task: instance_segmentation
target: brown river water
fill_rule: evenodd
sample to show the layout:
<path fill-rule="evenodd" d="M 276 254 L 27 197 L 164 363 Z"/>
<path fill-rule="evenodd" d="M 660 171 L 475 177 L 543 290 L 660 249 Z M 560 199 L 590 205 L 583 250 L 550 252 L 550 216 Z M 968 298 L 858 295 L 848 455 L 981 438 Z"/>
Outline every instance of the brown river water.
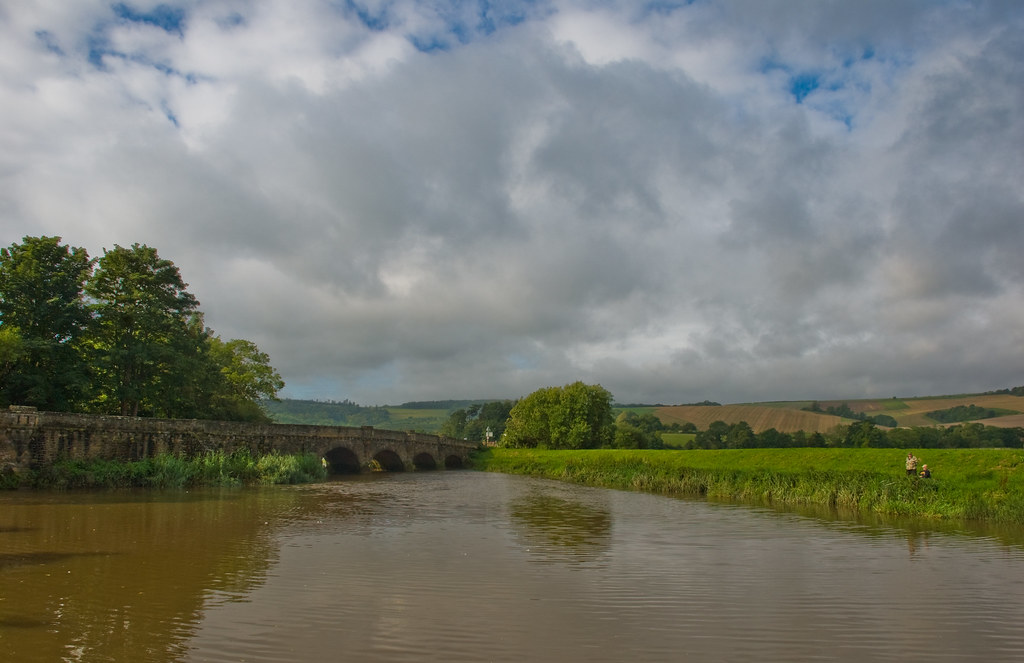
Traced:
<path fill-rule="evenodd" d="M 309 486 L 179 492 L 0 493 L 0 661 L 15 663 L 73 661 L 163 662 L 592 661 L 1024 661 L 1024 530 L 969 531 L 936 524 L 877 522 L 575 486 L 532 478 L 466 471 L 366 475 Z"/>

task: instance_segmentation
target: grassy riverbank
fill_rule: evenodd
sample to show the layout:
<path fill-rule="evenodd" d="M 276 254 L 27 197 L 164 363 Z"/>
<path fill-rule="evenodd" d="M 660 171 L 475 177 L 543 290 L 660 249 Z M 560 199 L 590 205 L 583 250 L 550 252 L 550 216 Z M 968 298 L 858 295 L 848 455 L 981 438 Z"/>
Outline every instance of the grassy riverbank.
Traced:
<path fill-rule="evenodd" d="M 812 504 L 863 510 L 888 515 L 920 516 L 931 518 L 968 519 L 1024 524 L 1024 451 L 1017 449 L 933 449 L 911 450 L 933 470 L 933 479 L 908 478 L 903 467 L 907 449 L 827 449 L 673 450 L 611 450 L 557 451 L 497 448 L 477 453 L 472 466 L 481 470 L 547 477 L 586 485 L 678 495 L 705 496 L 712 499 L 793 505 Z"/>
<path fill-rule="evenodd" d="M 0 488 L 14 489 L 23 487 L 41 489 L 116 488 L 140 487 L 157 488 L 183 488 L 197 486 L 229 486 L 307 483 L 326 479 L 327 472 L 318 456 L 312 454 L 296 455 L 269 454 L 256 457 L 246 450 L 228 454 L 217 450 L 188 460 L 172 455 L 163 455 L 136 461 L 108 461 L 102 460 L 80 461 L 65 460 L 38 469 L 0 475 Z"/>

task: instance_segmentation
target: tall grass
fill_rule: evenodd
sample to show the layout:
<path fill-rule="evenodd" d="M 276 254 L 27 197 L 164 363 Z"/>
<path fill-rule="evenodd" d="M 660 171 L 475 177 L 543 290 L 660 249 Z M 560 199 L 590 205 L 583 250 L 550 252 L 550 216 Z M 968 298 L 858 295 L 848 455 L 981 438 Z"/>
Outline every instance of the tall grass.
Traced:
<path fill-rule="evenodd" d="M 328 474 L 318 456 L 311 454 L 285 455 L 274 453 L 256 456 L 247 450 L 233 452 L 211 451 L 193 458 L 184 458 L 173 455 L 162 455 L 137 461 L 77 460 L 61 460 L 49 465 L 17 474 L 5 474 L 0 488 L 28 487 L 46 489 L 107 488 L 147 487 L 164 489 L 204 486 L 233 486 L 307 483 L 324 480 Z"/>
<path fill-rule="evenodd" d="M 481 470 L 540 476 L 587 485 L 765 504 L 803 505 L 810 504 L 861 510 L 890 515 L 979 520 L 1024 524 L 1024 451 L 1013 449 L 914 450 L 933 470 L 933 479 L 907 477 L 902 462 L 907 450 L 859 449 L 766 449 L 744 450 L 615 450 L 559 451 L 497 448 L 477 453 L 472 465 Z"/>

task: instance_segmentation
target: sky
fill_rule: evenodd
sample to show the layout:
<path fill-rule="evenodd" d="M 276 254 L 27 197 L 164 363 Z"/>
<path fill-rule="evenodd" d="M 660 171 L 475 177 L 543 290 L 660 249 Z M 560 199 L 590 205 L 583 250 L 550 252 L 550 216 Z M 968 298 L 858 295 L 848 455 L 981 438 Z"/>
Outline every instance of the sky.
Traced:
<path fill-rule="evenodd" d="M 116 245 L 146 244 L 175 263 L 216 335 L 255 341 L 287 383 L 280 396 L 379 405 L 431 399 L 506 399 L 579 380 L 606 387 L 620 404 L 910 397 L 992 390 L 1024 384 L 1024 3 L 1002 1 L 656 0 L 184 0 L 180 2 L 0 1 L 0 247 L 28 236 L 57 236 L 97 258 Z"/>

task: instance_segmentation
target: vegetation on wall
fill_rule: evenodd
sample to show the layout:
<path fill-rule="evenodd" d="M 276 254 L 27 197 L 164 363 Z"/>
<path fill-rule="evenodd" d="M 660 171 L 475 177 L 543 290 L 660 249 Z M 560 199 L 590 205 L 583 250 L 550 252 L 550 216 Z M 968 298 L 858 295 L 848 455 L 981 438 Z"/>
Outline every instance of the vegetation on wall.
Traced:
<path fill-rule="evenodd" d="M 151 488 L 176 489 L 204 486 L 218 487 L 308 483 L 324 480 L 327 476 L 327 468 L 323 466 L 321 458 L 314 454 L 271 454 L 254 455 L 245 449 L 231 453 L 212 451 L 190 459 L 169 453 L 134 461 L 102 460 L 63 460 L 22 471 L 0 473 L 0 489 L 32 488 L 41 489 Z"/>

